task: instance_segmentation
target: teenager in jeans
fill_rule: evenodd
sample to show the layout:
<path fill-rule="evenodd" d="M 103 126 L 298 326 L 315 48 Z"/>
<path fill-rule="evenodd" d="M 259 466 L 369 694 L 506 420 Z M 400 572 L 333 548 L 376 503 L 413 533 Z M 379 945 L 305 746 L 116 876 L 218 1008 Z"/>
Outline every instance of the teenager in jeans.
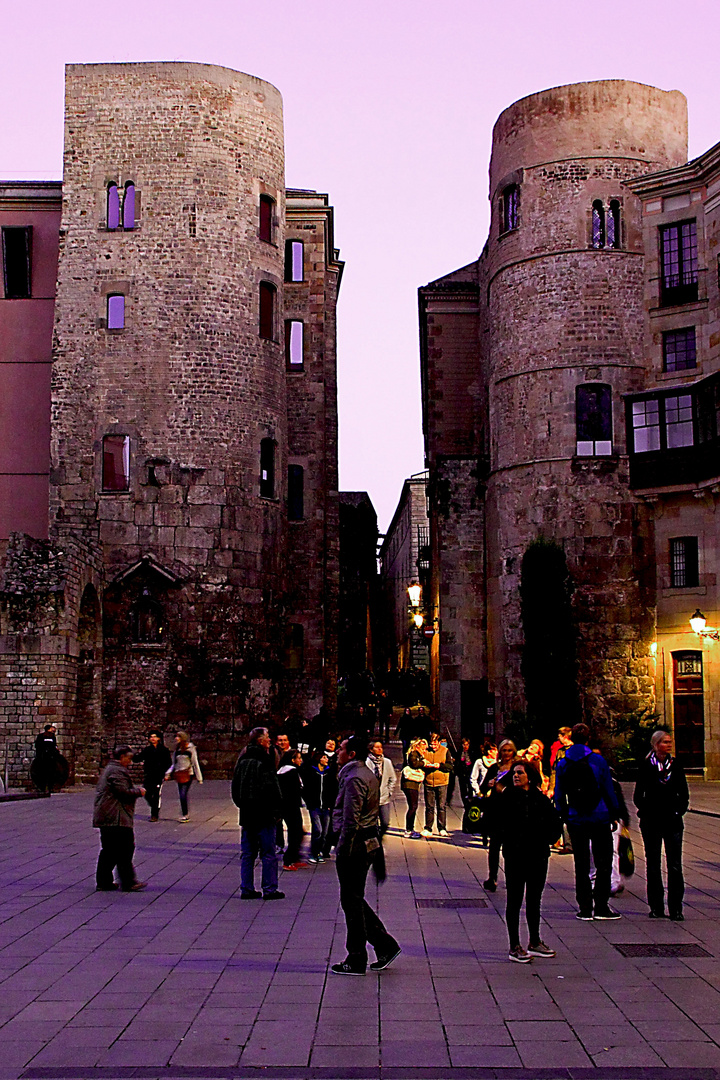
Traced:
<path fill-rule="evenodd" d="M 550 846 L 561 834 L 560 818 L 552 803 L 541 791 L 541 779 L 535 767 L 529 761 L 517 761 L 510 770 L 508 787 L 497 797 L 498 813 L 498 830 L 502 845 L 507 893 L 506 908 L 506 923 L 509 941 L 509 960 L 526 964 L 532 957 L 547 958 L 555 956 L 555 952 L 543 942 L 540 935 L 541 901 L 546 880 Z M 526 951 L 520 943 L 519 920 L 524 896 L 529 936 L 529 945 Z"/>
<path fill-rule="evenodd" d="M 453 760 L 449 750 L 441 744 L 438 733 L 432 732 L 430 739 L 430 746 L 424 755 L 425 763 L 424 768 L 425 826 L 421 834 L 427 838 L 432 837 L 433 821 L 437 817 L 438 834 L 442 837 L 447 837 L 446 820 L 447 790 L 453 765 Z"/>

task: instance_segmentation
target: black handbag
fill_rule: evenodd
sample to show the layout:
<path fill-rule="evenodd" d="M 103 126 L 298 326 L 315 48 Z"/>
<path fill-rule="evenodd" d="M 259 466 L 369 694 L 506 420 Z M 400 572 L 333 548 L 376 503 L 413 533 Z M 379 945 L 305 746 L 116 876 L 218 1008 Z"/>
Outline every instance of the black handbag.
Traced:
<path fill-rule="evenodd" d="M 473 796 L 468 801 L 466 805 L 463 817 L 462 828 L 464 832 L 476 835 L 483 832 L 483 819 L 485 799 L 480 796 Z"/>

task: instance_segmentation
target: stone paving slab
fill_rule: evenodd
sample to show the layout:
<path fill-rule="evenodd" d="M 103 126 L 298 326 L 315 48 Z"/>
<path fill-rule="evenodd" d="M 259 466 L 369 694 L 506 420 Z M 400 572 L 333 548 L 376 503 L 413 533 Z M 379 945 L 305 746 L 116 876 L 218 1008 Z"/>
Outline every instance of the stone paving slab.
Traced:
<path fill-rule="evenodd" d="M 678 924 L 648 920 L 641 841 L 634 831 L 638 870 L 616 902 L 624 917 L 617 923 L 580 923 L 575 920 L 572 858 L 553 855 L 545 898 L 543 936 L 559 955 L 523 966 L 507 963 L 503 882 L 494 896 L 482 892 L 488 856 L 475 840 L 459 832 L 459 810 L 450 810 L 450 839 L 408 841 L 401 834 L 404 799 L 396 801 L 387 847 L 389 878 L 381 888 L 371 881 L 367 895 L 403 945 L 403 954 L 389 971 L 359 980 L 329 975 L 328 965 L 344 956 L 344 927 L 333 863 L 281 875 L 286 902 L 240 902 L 237 817 L 225 783 L 211 782 L 194 791 L 190 825 L 177 824 L 169 798 L 158 825 L 146 821 L 144 804 L 137 823 L 137 867 L 150 888 L 136 895 L 94 893 L 97 835 L 89 826 L 93 793 L 90 788 L 46 799 L 0 804 L 0 1080 L 111 1080 L 276 1078 L 280 1080 L 392 1080 L 517 1077 L 553 1080 L 720 1080 L 720 821 L 720 785 L 692 785 L 692 803 L 705 812 L 686 817 L 686 922 Z M 626 944 L 699 944 L 710 957 L 626 958 L 614 946 Z M 484 899 L 485 908 L 418 908 L 417 900 Z"/>

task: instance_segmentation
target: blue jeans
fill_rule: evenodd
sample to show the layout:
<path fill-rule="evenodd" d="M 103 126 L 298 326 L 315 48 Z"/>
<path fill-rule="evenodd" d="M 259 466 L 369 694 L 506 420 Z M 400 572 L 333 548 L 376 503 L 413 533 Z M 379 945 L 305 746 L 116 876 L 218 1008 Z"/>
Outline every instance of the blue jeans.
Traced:
<path fill-rule="evenodd" d="M 320 853 L 322 855 L 329 828 L 331 813 L 330 809 L 322 809 L 318 808 L 309 810 L 312 825 L 311 838 L 311 856 L 315 859 Z"/>
<path fill-rule="evenodd" d="M 193 780 L 192 776 L 187 782 L 178 783 L 178 791 L 181 809 L 181 814 L 184 816 L 188 816 L 188 793 Z"/>
<path fill-rule="evenodd" d="M 259 853 L 262 864 L 262 890 L 265 895 L 278 891 L 278 863 L 275 842 L 275 833 L 276 827 L 274 823 L 260 828 L 241 826 L 240 849 L 241 853 L 240 864 L 241 888 L 242 892 L 254 892 L 254 865 Z"/>

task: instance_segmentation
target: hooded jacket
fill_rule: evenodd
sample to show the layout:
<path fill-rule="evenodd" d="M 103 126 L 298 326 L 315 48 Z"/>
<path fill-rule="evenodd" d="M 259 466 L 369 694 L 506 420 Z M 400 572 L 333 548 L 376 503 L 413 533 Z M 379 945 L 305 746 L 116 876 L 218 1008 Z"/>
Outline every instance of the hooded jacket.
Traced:
<path fill-rule="evenodd" d="M 273 759 L 272 751 L 266 751 L 260 746 L 248 745 L 240 755 L 236 764 L 231 785 L 231 794 L 232 800 L 239 810 L 239 824 L 244 827 L 260 829 L 275 824 L 281 816 L 281 794 Z"/>
<path fill-rule="evenodd" d="M 617 802 L 609 766 L 601 754 L 593 752 L 585 744 L 573 744 L 567 748 L 565 756 L 557 761 L 554 794 L 554 801 L 561 818 L 570 825 L 579 824 L 608 824 L 620 819 L 620 809 Z M 601 797 L 592 812 L 583 815 L 569 805 L 567 795 L 567 770 L 571 763 L 579 761 L 585 757 L 595 776 Z"/>
<path fill-rule="evenodd" d="M 133 828 L 135 803 L 142 793 L 140 788 L 134 785 L 130 772 L 118 760 L 111 760 L 102 773 L 97 786 L 93 811 L 93 827 L 100 828 L 109 826 Z"/>

